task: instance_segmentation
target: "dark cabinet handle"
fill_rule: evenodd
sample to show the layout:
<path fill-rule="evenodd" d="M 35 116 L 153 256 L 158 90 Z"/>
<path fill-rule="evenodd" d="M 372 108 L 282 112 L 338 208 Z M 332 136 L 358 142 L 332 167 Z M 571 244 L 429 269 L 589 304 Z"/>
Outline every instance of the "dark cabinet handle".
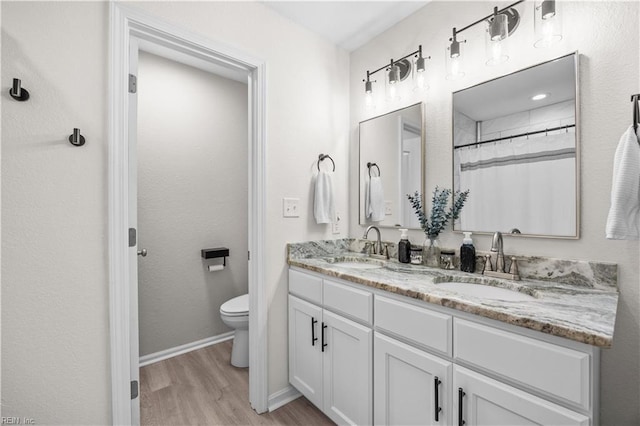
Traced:
<path fill-rule="evenodd" d="M 324 352 L 324 348 L 329 345 L 325 342 L 325 330 L 327 327 L 327 326 L 323 321 L 322 323 L 321 342 L 322 352 Z"/>
<path fill-rule="evenodd" d="M 466 422 L 463 419 L 463 398 L 466 394 L 465 393 L 461 387 L 459 387 L 458 392 L 458 425 L 461 426 L 465 425 Z"/>
<path fill-rule="evenodd" d="M 435 376 L 434 381 L 434 406 L 435 418 L 435 422 L 439 422 L 439 414 L 442 410 L 442 409 L 439 405 L 439 386 L 441 382 L 437 376 Z"/>
<path fill-rule="evenodd" d="M 315 346 L 315 342 L 319 339 L 315 336 L 315 325 L 318 321 L 314 318 L 312 316 L 311 320 L 312 338 L 312 346 Z"/>

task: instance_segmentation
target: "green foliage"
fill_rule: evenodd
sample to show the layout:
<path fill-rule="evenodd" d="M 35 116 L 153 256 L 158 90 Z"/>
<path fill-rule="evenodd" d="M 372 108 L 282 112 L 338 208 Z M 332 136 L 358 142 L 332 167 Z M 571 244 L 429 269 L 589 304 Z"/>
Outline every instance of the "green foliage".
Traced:
<path fill-rule="evenodd" d="M 432 210 L 428 219 L 422 205 L 422 199 L 421 195 L 417 190 L 413 195 L 406 194 L 416 214 L 423 230 L 428 238 L 436 238 L 444 228 L 450 219 L 457 220 L 462 209 L 469 195 L 469 190 L 463 191 L 456 191 L 453 196 L 453 205 L 447 210 L 449 199 L 452 193 L 452 189 L 440 189 L 436 186 L 433 193 L 432 202 Z"/>

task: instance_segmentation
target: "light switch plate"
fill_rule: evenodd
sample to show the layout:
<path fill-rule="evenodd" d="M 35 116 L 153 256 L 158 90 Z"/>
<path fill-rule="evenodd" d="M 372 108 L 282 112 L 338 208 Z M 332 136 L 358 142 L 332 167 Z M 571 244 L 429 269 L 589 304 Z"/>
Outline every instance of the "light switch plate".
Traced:
<path fill-rule="evenodd" d="M 332 234 L 339 234 L 340 232 L 340 224 L 341 218 L 340 220 L 340 215 L 337 211 L 336 214 L 336 219 L 332 224 Z"/>
<path fill-rule="evenodd" d="M 299 206 L 300 198 L 283 198 L 283 217 L 299 217 Z"/>
<path fill-rule="evenodd" d="M 392 215 L 392 202 L 390 201 L 385 201 L 385 215 Z"/>

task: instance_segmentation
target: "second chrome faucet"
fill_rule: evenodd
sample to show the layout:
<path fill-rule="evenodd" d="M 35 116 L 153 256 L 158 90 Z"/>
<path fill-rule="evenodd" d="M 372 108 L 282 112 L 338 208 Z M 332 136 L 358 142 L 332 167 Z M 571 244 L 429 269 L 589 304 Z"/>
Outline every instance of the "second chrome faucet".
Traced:
<path fill-rule="evenodd" d="M 502 232 L 495 232 L 492 239 L 492 243 L 490 251 L 495 254 L 495 268 L 493 267 L 491 254 L 486 256 L 483 274 L 492 277 L 509 279 L 514 280 L 520 280 L 520 279 L 516 257 L 512 257 L 508 273 L 505 268 Z"/>

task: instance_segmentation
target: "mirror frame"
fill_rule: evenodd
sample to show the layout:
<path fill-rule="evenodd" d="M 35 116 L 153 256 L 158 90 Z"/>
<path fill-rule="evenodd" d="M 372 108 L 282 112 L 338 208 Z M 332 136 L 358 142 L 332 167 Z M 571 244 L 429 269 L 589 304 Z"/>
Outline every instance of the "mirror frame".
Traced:
<path fill-rule="evenodd" d="M 451 93 L 451 140 L 452 156 L 451 160 L 452 180 L 452 188 L 455 188 L 454 150 L 455 146 L 454 130 L 454 107 L 453 98 L 456 93 L 527 70 L 568 57 L 574 56 L 575 96 L 575 136 L 576 158 L 575 170 L 576 212 L 576 227 L 574 235 L 566 235 L 522 234 L 503 233 L 503 236 L 535 238 L 562 239 L 567 239 L 576 240 L 580 238 L 581 220 L 581 172 L 580 161 L 581 155 L 580 142 L 581 138 L 580 99 L 580 80 L 579 76 L 580 62 L 580 55 L 578 51 L 576 51 L 545 61 L 537 63 L 510 73 L 493 78 L 456 91 Z M 454 233 L 462 234 L 464 232 L 471 232 L 478 235 L 493 235 L 492 231 L 479 231 L 456 229 L 456 224 L 452 223 L 452 229 Z"/>
<path fill-rule="evenodd" d="M 359 122 L 358 127 L 358 215 L 358 226 L 366 226 L 373 225 L 380 228 L 391 229 L 397 229 L 406 228 L 412 230 L 422 230 L 422 228 L 415 228 L 401 226 L 381 225 L 374 223 L 369 224 L 363 221 L 363 210 L 364 199 L 363 186 L 360 182 L 364 172 L 361 167 L 362 144 L 361 133 L 361 125 L 372 120 L 386 116 L 411 107 L 420 106 L 421 145 L 421 165 L 420 169 L 421 173 L 421 186 L 420 190 L 422 197 L 422 205 L 424 206 L 426 182 L 425 181 L 426 174 L 425 170 L 426 166 L 426 151 L 425 122 L 425 103 L 421 101 L 406 106 Z"/>

